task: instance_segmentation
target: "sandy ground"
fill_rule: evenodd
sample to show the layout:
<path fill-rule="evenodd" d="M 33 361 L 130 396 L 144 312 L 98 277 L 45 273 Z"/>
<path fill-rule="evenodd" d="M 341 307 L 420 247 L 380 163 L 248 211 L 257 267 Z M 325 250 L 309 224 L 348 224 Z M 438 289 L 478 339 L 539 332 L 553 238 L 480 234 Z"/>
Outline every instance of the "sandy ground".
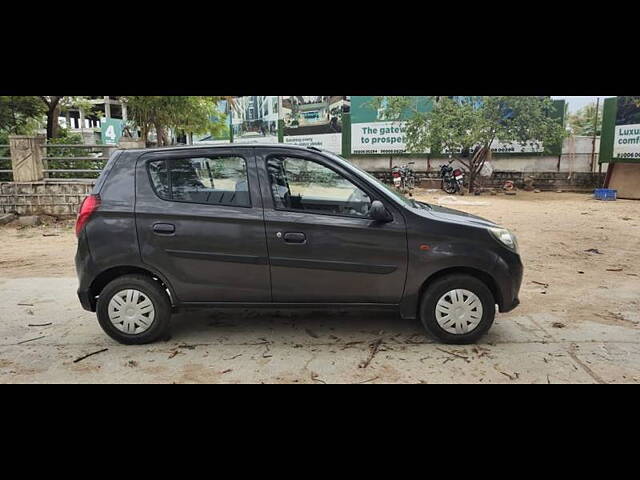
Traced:
<path fill-rule="evenodd" d="M 517 233 L 525 267 L 520 307 L 508 314 L 499 314 L 490 333 L 476 346 L 456 347 L 439 345 L 423 335 L 421 325 L 384 312 L 335 312 L 222 310 L 180 313 L 175 319 L 171 339 L 151 345 L 130 348 L 116 344 L 102 333 L 93 314 L 82 310 L 75 296 L 76 283 L 73 264 L 75 237 L 69 223 L 18 229 L 14 224 L 0 228 L 0 382 L 191 382 L 402 383 L 406 382 L 561 383 L 640 383 L 640 201 L 599 202 L 584 194 L 519 192 L 515 195 L 448 197 L 440 193 L 417 191 L 416 198 L 442 204 L 500 222 Z M 79 357 L 97 351 L 101 352 L 76 362 Z"/>

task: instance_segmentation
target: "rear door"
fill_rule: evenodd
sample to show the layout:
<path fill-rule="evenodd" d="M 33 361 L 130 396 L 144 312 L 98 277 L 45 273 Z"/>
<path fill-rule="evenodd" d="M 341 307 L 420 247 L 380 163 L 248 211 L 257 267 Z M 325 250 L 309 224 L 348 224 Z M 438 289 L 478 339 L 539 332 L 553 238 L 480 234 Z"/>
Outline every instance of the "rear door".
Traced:
<path fill-rule="evenodd" d="M 207 148 L 144 153 L 138 160 L 136 168 L 136 224 L 142 260 L 166 276 L 172 285 L 180 302 L 267 302 L 271 301 L 269 272 L 262 203 L 253 153 L 251 148 Z"/>
<path fill-rule="evenodd" d="M 402 296 L 407 268 L 407 247 L 405 221 L 401 214 L 362 182 L 321 155 L 311 151 L 273 148 L 258 148 L 256 158 L 265 208 L 265 222 L 271 269 L 272 295 L 274 302 L 316 303 L 367 303 L 398 304 Z M 375 199 L 382 200 L 395 218 L 391 223 L 376 222 L 367 217 L 370 204 Z"/>

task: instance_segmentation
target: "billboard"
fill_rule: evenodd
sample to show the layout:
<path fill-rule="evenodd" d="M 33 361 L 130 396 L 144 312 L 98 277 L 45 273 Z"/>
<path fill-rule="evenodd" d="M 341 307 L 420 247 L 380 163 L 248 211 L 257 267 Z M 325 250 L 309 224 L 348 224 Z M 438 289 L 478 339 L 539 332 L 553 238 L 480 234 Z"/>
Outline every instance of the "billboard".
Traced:
<path fill-rule="evenodd" d="M 404 111 L 399 118 L 389 118 L 385 97 L 381 97 L 380 105 L 374 105 L 374 96 L 351 96 L 351 154 L 382 154 L 402 154 L 407 153 L 406 142 L 406 120 L 411 116 L 411 110 Z M 409 97 L 412 102 L 412 107 L 422 111 L 431 111 L 431 104 L 429 97 Z"/>
<path fill-rule="evenodd" d="M 196 134 L 193 135 L 193 144 L 226 144 L 231 142 L 231 116 L 229 112 L 229 104 L 225 99 L 218 102 L 215 115 L 210 118 L 212 122 L 217 122 L 221 120 L 225 123 L 221 128 L 214 133 Z"/>
<path fill-rule="evenodd" d="M 490 146 L 492 153 L 497 154 L 532 153 L 542 153 L 546 150 L 544 144 L 540 141 L 533 139 L 528 140 L 523 142 L 519 141 L 502 141 L 499 139 L 495 139 Z M 482 107 L 483 103 L 482 97 L 478 96 L 475 97 L 463 96 L 448 97 L 460 102 L 472 102 L 475 109 Z M 515 113 L 513 110 L 508 108 L 503 112 L 503 119 L 507 120 L 514 117 Z M 560 111 L 564 112 L 564 101 L 554 101 L 554 108 Z"/>
<path fill-rule="evenodd" d="M 283 122 L 283 143 L 304 146 L 312 146 L 338 154 L 342 154 L 342 141 L 343 115 L 350 112 L 350 101 L 348 96 L 282 96 L 281 100 L 280 117 Z"/>
<path fill-rule="evenodd" d="M 640 159 L 640 97 L 625 96 L 621 96 L 617 98 L 617 110 L 615 119 L 613 149 L 613 158 L 622 159 Z"/>
<path fill-rule="evenodd" d="M 235 143 L 278 143 L 278 112 L 279 108 L 277 96 L 244 96 L 234 98 L 230 109 L 231 117 L 232 141 Z"/>

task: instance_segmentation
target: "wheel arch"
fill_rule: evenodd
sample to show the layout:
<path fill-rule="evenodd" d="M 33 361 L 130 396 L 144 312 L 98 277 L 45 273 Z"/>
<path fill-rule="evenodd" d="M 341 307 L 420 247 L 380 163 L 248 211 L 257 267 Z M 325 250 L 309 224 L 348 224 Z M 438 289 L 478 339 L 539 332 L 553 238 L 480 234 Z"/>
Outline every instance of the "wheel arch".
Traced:
<path fill-rule="evenodd" d="M 172 306 L 176 306 L 177 298 L 169 282 L 161 275 L 149 269 L 143 267 L 132 265 L 121 265 L 105 270 L 97 275 L 91 283 L 89 289 L 92 311 L 95 311 L 97 302 L 96 297 L 98 297 L 107 284 L 119 277 L 131 274 L 138 274 L 148 277 L 157 282 L 162 286 L 164 290 L 169 292 L 168 297 Z"/>
<path fill-rule="evenodd" d="M 448 267 L 431 274 L 423 283 L 420 288 L 418 298 L 418 305 L 424 293 L 431 284 L 443 277 L 455 274 L 462 274 L 471 276 L 483 282 L 488 287 L 492 294 L 496 303 L 502 308 L 503 304 L 503 299 L 500 290 L 496 281 L 491 275 L 484 271 L 476 268 L 464 266 L 459 266 L 455 267 Z"/>

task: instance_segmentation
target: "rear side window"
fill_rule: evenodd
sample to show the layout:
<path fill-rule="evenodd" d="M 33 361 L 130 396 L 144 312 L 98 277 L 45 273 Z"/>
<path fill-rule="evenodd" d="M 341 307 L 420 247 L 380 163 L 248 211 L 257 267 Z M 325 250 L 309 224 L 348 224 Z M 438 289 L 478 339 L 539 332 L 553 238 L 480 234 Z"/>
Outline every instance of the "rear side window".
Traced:
<path fill-rule="evenodd" d="M 214 157 L 181 158 L 152 161 L 148 163 L 148 169 L 151 182 L 157 195 L 165 200 L 214 205 L 240 206 L 247 207 L 251 206 L 249 194 L 246 162 L 243 157 L 229 156 Z"/>

